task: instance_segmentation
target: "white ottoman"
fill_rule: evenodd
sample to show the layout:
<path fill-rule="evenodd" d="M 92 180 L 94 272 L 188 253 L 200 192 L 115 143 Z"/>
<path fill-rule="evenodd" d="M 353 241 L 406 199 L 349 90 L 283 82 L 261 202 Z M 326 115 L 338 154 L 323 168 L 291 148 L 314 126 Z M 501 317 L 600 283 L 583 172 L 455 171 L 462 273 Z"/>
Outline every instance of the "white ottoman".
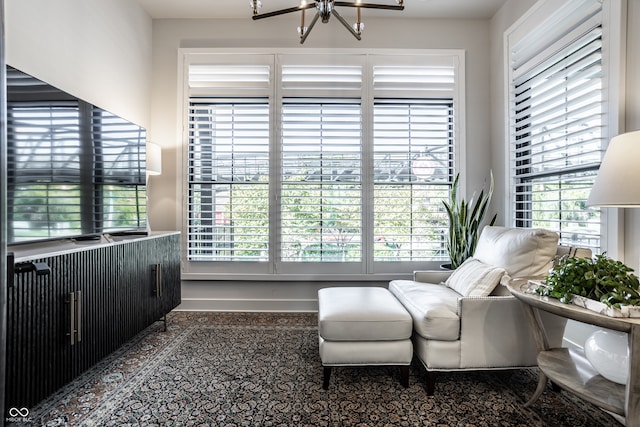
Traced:
<path fill-rule="evenodd" d="M 323 388 L 328 389 L 332 366 L 396 365 L 400 367 L 401 383 L 404 387 L 408 387 L 409 368 L 413 353 L 411 338 L 412 332 L 412 318 L 402 305 L 386 288 L 370 287 L 336 287 L 319 289 L 318 294 L 319 350 L 324 370 Z"/>

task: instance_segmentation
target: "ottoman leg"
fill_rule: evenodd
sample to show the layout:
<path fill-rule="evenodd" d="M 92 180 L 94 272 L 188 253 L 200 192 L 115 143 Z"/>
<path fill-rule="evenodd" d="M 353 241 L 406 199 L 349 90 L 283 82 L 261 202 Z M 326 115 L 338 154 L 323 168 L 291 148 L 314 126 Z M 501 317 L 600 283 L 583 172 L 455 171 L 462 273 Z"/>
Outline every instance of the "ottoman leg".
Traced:
<path fill-rule="evenodd" d="M 330 378 L 331 372 L 331 367 L 329 366 L 325 366 L 323 370 L 323 389 L 326 390 L 328 389 L 329 385 Z"/>
<path fill-rule="evenodd" d="M 409 384 L 409 378 L 410 366 L 408 365 L 402 365 L 398 368 L 400 368 L 400 381 L 401 385 L 405 388 L 408 388 Z"/>

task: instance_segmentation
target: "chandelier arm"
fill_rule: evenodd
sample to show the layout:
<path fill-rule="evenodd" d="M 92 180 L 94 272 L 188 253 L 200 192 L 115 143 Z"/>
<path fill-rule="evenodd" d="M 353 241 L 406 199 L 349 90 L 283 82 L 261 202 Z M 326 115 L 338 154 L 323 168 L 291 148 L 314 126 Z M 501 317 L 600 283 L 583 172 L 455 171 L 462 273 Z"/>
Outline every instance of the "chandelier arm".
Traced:
<path fill-rule="evenodd" d="M 316 23 L 320 16 L 320 12 L 316 12 L 316 13 L 306 30 L 302 37 L 300 39 L 300 44 L 303 44 L 309 34 Z"/>
<path fill-rule="evenodd" d="M 349 24 L 334 8 L 332 11 L 332 15 L 334 15 L 340 22 L 343 26 L 349 30 L 349 31 L 356 39 L 361 40 L 361 37 Z"/>
<path fill-rule="evenodd" d="M 266 18 L 299 11 L 316 7 L 315 2 L 304 5 L 301 5 L 289 8 L 271 12 L 264 13 L 260 13 L 252 16 L 253 21 L 254 20 Z"/>
<path fill-rule="evenodd" d="M 358 3 L 339 1 L 335 1 L 334 6 L 356 7 L 363 8 L 383 9 L 390 10 L 404 10 L 404 5 L 386 5 L 382 4 L 364 3 Z"/>

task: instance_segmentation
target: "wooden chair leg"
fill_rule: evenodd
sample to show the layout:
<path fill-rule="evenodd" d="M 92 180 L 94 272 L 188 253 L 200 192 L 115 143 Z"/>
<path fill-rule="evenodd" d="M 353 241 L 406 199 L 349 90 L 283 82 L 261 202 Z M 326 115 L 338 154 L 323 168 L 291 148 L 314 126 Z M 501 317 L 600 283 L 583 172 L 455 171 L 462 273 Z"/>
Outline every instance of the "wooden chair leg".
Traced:
<path fill-rule="evenodd" d="M 435 371 L 427 371 L 426 383 L 426 387 L 427 395 L 429 396 L 433 396 L 435 391 L 436 373 Z"/>
<path fill-rule="evenodd" d="M 409 384 L 409 378 L 410 366 L 408 365 L 403 365 L 399 367 L 400 369 L 400 381 L 401 385 L 405 388 L 408 388 Z"/>
<path fill-rule="evenodd" d="M 331 372 L 331 367 L 329 366 L 325 366 L 323 370 L 323 389 L 326 390 L 328 389 L 330 380 Z"/>

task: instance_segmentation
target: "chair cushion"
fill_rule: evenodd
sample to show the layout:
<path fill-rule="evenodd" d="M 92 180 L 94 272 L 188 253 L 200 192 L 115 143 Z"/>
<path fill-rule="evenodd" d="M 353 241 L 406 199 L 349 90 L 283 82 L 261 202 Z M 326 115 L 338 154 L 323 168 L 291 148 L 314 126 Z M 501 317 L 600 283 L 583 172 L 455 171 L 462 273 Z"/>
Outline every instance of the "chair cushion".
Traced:
<path fill-rule="evenodd" d="M 389 290 L 412 316 L 414 332 L 425 338 L 441 340 L 458 340 L 460 331 L 460 319 L 457 312 L 458 299 L 462 296 L 452 289 L 441 284 L 434 284 L 418 282 L 407 280 L 392 280 L 389 285 Z"/>
<path fill-rule="evenodd" d="M 472 257 L 464 261 L 449 277 L 444 284 L 464 296 L 486 296 L 490 294 L 498 284 L 505 273 L 504 268 L 490 266 Z"/>
<path fill-rule="evenodd" d="M 547 275 L 553 259 L 556 254 L 558 241 L 558 234 L 549 230 L 525 228 L 515 228 L 491 226 L 486 226 L 481 233 L 473 257 L 482 262 L 489 265 L 504 268 L 512 278 Z"/>

